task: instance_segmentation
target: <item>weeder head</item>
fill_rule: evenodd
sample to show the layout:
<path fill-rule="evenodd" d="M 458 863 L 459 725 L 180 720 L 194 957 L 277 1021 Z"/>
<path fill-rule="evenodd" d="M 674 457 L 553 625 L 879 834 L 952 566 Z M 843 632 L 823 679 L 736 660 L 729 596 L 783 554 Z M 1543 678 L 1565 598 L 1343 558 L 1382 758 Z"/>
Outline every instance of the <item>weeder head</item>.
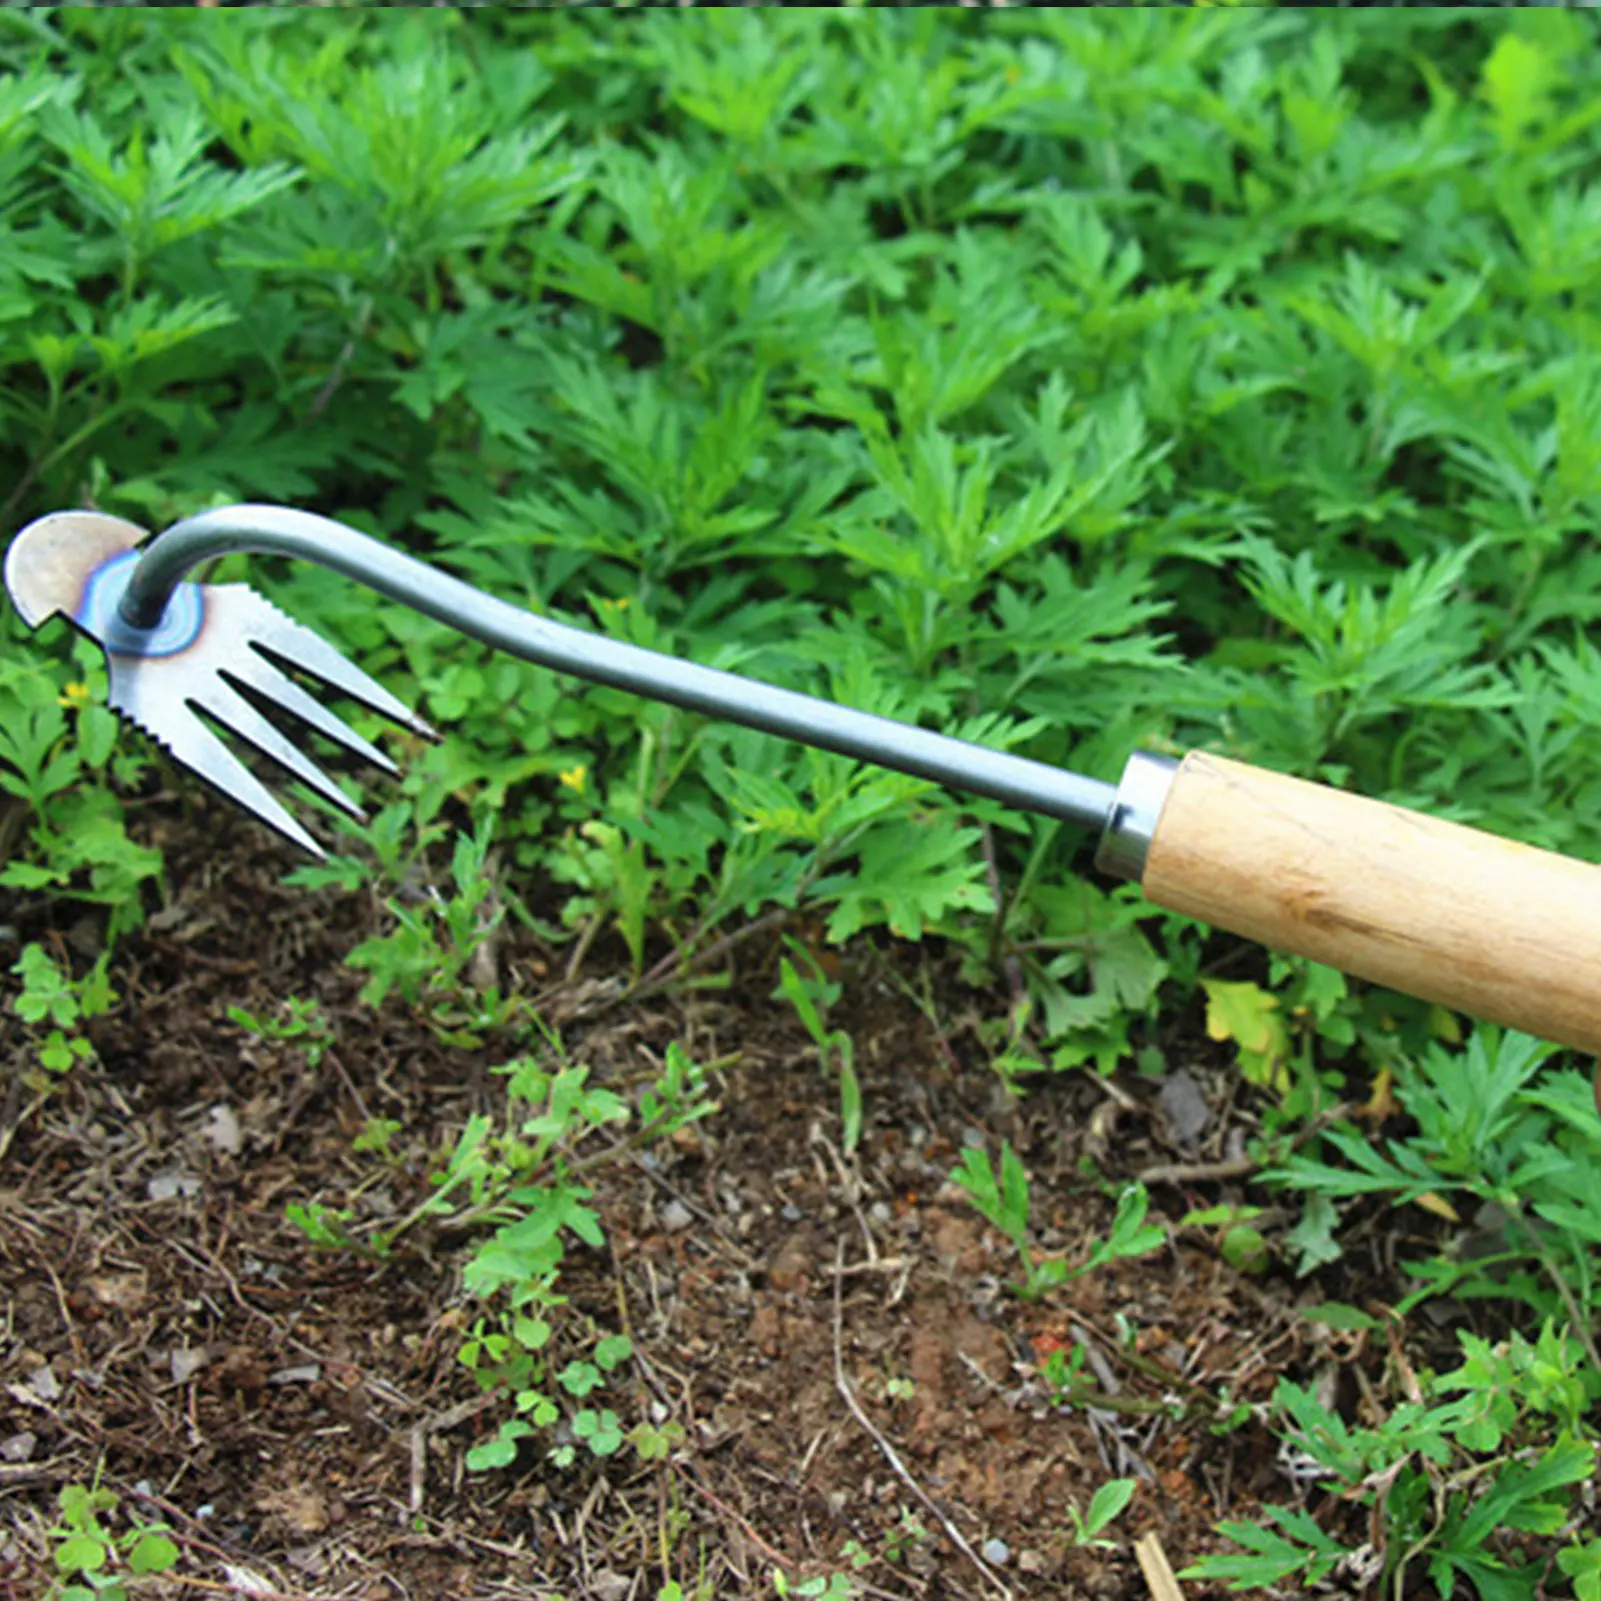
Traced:
<path fill-rule="evenodd" d="M 327 709 L 284 670 L 300 672 L 427 738 L 437 737 L 428 725 L 314 632 L 296 623 L 246 585 L 180 584 L 158 625 L 148 630 L 132 629 L 117 611 L 146 533 L 131 523 L 95 512 L 54 513 L 30 524 L 12 542 L 5 561 L 5 586 L 24 621 L 34 628 L 59 612 L 104 648 L 108 660 L 110 705 L 207 782 L 316 858 L 325 854 L 315 840 L 203 719 L 202 712 L 352 816 L 364 816 L 338 785 L 262 712 L 271 705 L 389 774 L 398 770 L 382 752 Z"/>

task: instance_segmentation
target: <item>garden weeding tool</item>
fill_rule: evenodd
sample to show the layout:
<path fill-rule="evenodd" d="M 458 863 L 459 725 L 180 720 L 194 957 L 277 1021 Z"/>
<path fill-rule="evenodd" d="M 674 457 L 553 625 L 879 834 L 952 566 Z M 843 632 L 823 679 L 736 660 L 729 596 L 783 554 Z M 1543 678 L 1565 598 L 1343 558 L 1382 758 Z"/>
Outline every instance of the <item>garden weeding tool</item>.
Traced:
<path fill-rule="evenodd" d="M 424 735 L 432 732 L 382 687 L 246 586 L 184 582 L 195 565 L 237 551 L 269 553 L 317 562 L 485 643 L 538 664 L 1099 830 L 1098 868 L 1139 883 L 1152 903 L 1386 986 L 1594 1054 L 1601 1054 L 1601 867 L 1197 750 L 1179 760 L 1137 751 L 1115 785 L 567 627 L 519 609 L 337 522 L 287 508 L 241 505 L 190 517 L 152 539 L 130 522 L 86 510 L 53 514 L 28 525 L 10 545 L 4 572 L 12 602 L 31 627 L 61 612 L 107 651 L 111 705 L 215 787 L 308 851 L 322 854 L 313 839 L 196 713 L 204 712 L 339 806 L 361 815 L 339 787 L 262 713 L 266 702 L 390 772 L 393 764 L 287 676 L 297 670 Z"/>

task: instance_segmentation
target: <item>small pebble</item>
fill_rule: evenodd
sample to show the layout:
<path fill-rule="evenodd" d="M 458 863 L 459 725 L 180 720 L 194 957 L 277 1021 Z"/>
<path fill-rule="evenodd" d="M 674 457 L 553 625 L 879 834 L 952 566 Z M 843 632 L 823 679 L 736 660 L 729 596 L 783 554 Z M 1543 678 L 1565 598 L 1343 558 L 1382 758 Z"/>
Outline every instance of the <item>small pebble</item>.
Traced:
<path fill-rule="evenodd" d="M 670 1233 L 682 1232 L 690 1227 L 693 1221 L 693 1216 L 687 1207 L 679 1200 L 673 1199 L 664 1206 L 660 1215 L 663 1227 Z"/>
<path fill-rule="evenodd" d="M 318 1382 L 321 1376 L 321 1368 L 319 1363 L 307 1363 L 282 1368 L 271 1373 L 268 1380 L 270 1384 L 280 1386 L 290 1384 Z"/>
<path fill-rule="evenodd" d="M 154 1201 L 165 1201 L 180 1197 L 187 1198 L 197 1195 L 201 1188 L 200 1180 L 195 1175 L 179 1172 L 168 1172 L 152 1176 L 147 1182 L 146 1191 L 149 1198 Z"/>
<path fill-rule="evenodd" d="M 207 1349 L 201 1348 L 175 1348 L 169 1354 L 169 1368 L 173 1382 L 179 1384 L 185 1384 L 207 1365 L 209 1358 Z"/>
<path fill-rule="evenodd" d="M 800 1209 L 792 1203 L 786 1202 L 781 1206 L 780 1215 L 785 1221 L 793 1223 L 801 1221 L 803 1215 Z"/>
<path fill-rule="evenodd" d="M 1004 1566 L 1009 1562 L 1011 1553 L 1007 1544 L 998 1538 L 992 1538 L 985 1541 L 981 1549 L 981 1553 L 985 1561 L 996 1567 Z"/>

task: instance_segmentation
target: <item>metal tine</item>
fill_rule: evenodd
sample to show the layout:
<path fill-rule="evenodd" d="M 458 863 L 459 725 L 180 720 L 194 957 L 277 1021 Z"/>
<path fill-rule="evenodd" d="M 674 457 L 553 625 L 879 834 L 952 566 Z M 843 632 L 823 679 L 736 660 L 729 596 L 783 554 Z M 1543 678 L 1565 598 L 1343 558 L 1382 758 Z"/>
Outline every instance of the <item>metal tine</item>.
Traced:
<path fill-rule="evenodd" d="M 326 854 L 287 809 L 198 714 L 203 711 L 351 817 L 364 821 L 366 814 L 296 742 L 273 723 L 262 707 L 278 708 L 385 773 L 398 774 L 397 765 L 290 676 L 286 668 L 304 671 L 330 688 L 427 737 L 439 737 L 424 721 L 313 631 L 293 621 L 248 585 L 205 586 L 206 627 L 182 660 L 111 653 L 115 705 L 205 779 L 293 841 L 322 859 Z"/>
<path fill-rule="evenodd" d="M 240 606 L 246 634 L 257 649 L 298 670 L 302 670 L 376 712 L 432 741 L 441 737 L 426 721 L 312 630 L 296 622 L 245 585 L 208 586 L 208 595 L 214 605 L 220 600 L 231 610 L 233 602 L 249 602 Z"/>
<path fill-rule="evenodd" d="M 359 804 L 351 800 L 333 779 L 296 744 L 288 738 L 220 671 L 208 681 L 195 685 L 188 698 L 191 704 L 206 712 L 355 819 L 364 820 L 366 814 Z"/>
<path fill-rule="evenodd" d="M 279 706 L 326 737 L 390 775 L 398 775 L 399 769 L 390 758 L 323 705 L 278 667 L 274 659 L 257 648 L 239 653 L 223 672 L 242 686 Z"/>
<path fill-rule="evenodd" d="M 139 659 L 113 655 L 109 656 L 110 705 L 173 756 L 222 793 L 319 860 L 326 860 L 326 852 L 275 796 L 201 719 L 185 701 L 176 697 L 151 698 L 140 694 Z"/>

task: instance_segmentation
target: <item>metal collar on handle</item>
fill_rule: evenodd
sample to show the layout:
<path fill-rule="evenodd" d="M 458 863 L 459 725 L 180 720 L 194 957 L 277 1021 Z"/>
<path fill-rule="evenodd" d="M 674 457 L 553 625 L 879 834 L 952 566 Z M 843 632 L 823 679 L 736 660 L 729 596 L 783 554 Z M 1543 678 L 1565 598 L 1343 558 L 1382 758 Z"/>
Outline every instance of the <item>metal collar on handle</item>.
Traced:
<path fill-rule="evenodd" d="M 1180 764 L 1171 757 L 1138 750 L 1128 759 L 1095 855 L 1095 865 L 1103 872 L 1137 882 L 1143 879 L 1149 849 Z"/>

